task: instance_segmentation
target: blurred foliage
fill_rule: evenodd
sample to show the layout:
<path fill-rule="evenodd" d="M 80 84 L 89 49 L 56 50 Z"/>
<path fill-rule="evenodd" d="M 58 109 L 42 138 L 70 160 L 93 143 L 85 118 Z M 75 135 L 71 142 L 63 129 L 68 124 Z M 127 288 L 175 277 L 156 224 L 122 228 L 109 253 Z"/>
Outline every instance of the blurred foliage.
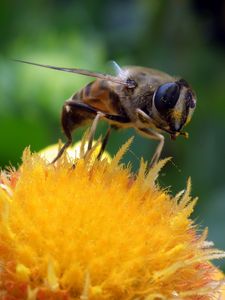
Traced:
<path fill-rule="evenodd" d="M 18 163 L 25 147 L 29 145 L 33 151 L 37 151 L 63 137 L 60 128 L 60 113 L 63 102 L 73 93 L 83 87 L 90 79 L 80 76 L 20 64 L 10 61 L 10 57 L 55 65 L 85 68 L 90 70 L 107 71 L 107 61 L 115 60 L 121 65 L 140 65 L 160 69 L 174 75 L 179 75 L 186 79 L 194 88 L 198 96 L 198 105 L 193 120 L 187 129 L 191 135 L 188 141 L 181 137 L 175 142 L 167 138 L 163 156 L 172 156 L 173 160 L 164 170 L 160 180 L 163 185 L 172 186 L 173 193 L 184 188 L 187 177 L 191 175 L 193 184 L 193 194 L 200 196 L 196 215 L 202 224 L 209 226 L 209 238 L 215 241 L 217 247 L 225 248 L 225 220 L 224 216 L 225 206 L 225 162 L 224 158 L 225 142 L 224 136 L 225 128 L 225 95 L 224 90 L 225 68 L 225 6 L 224 1 L 179 0 L 163 1 L 156 0 L 106 1 L 100 0 L 90 1 L 49 0 L 9 2 L 1 1 L 0 19 L 1 37 L 0 71 L 0 119 L 1 152 L 0 160 L 1 166 Z M 113 154 L 128 137 L 135 134 L 135 140 L 125 160 L 131 160 L 135 171 L 142 156 L 148 160 L 154 151 L 156 144 L 139 136 L 132 130 L 113 132 L 107 149 Z M 84 130 L 81 129 L 74 133 L 74 140 L 78 140 Z M 98 134 L 105 131 L 107 125 L 101 124 Z"/>

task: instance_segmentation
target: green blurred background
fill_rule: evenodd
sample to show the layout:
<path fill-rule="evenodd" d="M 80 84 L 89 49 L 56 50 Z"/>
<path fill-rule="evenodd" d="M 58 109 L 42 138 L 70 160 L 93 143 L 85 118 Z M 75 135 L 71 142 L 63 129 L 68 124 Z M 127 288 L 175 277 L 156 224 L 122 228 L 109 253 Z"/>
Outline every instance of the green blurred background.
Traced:
<path fill-rule="evenodd" d="M 224 183 L 225 173 L 225 91 L 225 2 L 217 0 L 213 1 L 201 0 L 136 0 L 130 1 L 114 0 L 62 1 L 40 0 L 38 1 L 1 1 L 0 18 L 1 43 L 0 66 L 0 163 L 2 167 L 12 164 L 16 165 L 20 162 L 23 149 L 30 144 L 32 151 L 37 151 L 50 144 L 57 142 L 59 138 L 64 139 L 60 126 L 60 115 L 62 104 L 71 94 L 84 86 L 91 79 L 89 78 L 11 62 L 10 57 L 61 66 L 78 67 L 97 71 L 108 71 L 108 61 L 114 60 L 121 65 L 140 65 L 159 69 L 174 75 L 182 76 L 192 85 L 198 96 L 197 108 L 192 121 L 187 129 L 190 135 L 189 141 L 180 136 L 175 143 L 167 137 L 163 157 L 172 155 L 173 159 L 162 172 L 160 180 L 163 186 L 171 186 L 171 192 L 175 193 L 185 187 L 187 178 L 191 176 L 193 185 L 192 194 L 200 197 L 194 217 L 201 226 L 209 226 L 209 239 L 214 241 L 217 247 L 225 249 L 225 187 Z M 135 139 L 131 148 L 124 161 L 131 161 L 135 171 L 142 156 L 149 160 L 157 144 L 139 136 L 132 130 L 113 132 L 107 150 L 113 154 L 130 136 L 135 135 Z M 75 142 L 81 137 L 83 130 L 78 130 L 74 135 Z M 98 135 L 107 129 L 103 123 L 98 130 Z M 225 268 L 225 263 L 220 262 L 221 266 Z"/>

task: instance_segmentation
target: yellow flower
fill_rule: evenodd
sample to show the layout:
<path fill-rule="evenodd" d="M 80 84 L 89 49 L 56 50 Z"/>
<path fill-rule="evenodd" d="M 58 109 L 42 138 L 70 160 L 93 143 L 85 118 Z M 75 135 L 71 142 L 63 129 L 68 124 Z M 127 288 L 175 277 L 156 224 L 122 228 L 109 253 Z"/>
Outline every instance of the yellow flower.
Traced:
<path fill-rule="evenodd" d="M 84 145 L 82 145 L 82 142 L 79 142 L 74 145 L 67 148 L 66 152 L 68 156 L 72 159 L 80 158 L 84 156 L 84 153 L 82 153 L 87 151 L 88 142 L 84 142 Z M 56 157 L 58 152 L 61 147 L 61 145 L 59 144 L 54 144 L 47 147 L 39 152 L 40 156 L 45 158 L 46 159 L 50 162 Z M 94 161 L 97 157 L 99 153 L 101 147 L 101 143 L 96 141 L 93 142 L 94 151 L 92 151 L 92 158 Z M 106 152 L 104 152 L 102 156 L 103 160 L 105 158 L 110 161 L 111 160 L 110 155 Z"/>
<path fill-rule="evenodd" d="M 93 159 L 93 151 L 84 158 L 80 158 L 73 161 L 64 155 L 55 165 L 50 164 L 38 154 L 31 154 L 27 149 L 24 153 L 22 166 L 17 170 L 3 171 L 0 180 L 0 299 L 9 300 L 63 300 L 75 299 L 90 300 L 114 300 L 192 299 L 205 300 L 219 298 L 223 283 L 223 275 L 209 262 L 212 259 L 225 257 L 224 252 L 214 249 L 211 243 L 206 241 L 207 232 L 200 233 L 190 217 L 197 199 L 190 199 L 190 181 L 185 191 L 174 197 L 157 185 L 156 181 L 159 171 L 166 161 L 161 161 L 147 173 L 146 164 L 142 161 L 138 174 L 134 177 L 129 168 L 119 163 L 122 156 L 129 146 L 129 142 L 124 145 L 110 163 L 106 158 L 100 161 Z"/>

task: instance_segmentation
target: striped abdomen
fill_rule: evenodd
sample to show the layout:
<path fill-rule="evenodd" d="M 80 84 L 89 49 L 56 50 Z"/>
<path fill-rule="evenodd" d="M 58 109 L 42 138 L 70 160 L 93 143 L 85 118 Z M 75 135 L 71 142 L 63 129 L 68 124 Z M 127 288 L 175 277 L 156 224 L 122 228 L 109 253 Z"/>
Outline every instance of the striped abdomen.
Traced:
<path fill-rule="evenodd" d="M 72 97 L 72 100 L 84 103 L 102 112 L 108 113 L 111 114 L 119 115 L 124 113 L 121 104 L 119 95 L 112 89 L 112 84 L 107 81 L 103 80 L 96 80 L 88 84 L 81 90 Z"/>

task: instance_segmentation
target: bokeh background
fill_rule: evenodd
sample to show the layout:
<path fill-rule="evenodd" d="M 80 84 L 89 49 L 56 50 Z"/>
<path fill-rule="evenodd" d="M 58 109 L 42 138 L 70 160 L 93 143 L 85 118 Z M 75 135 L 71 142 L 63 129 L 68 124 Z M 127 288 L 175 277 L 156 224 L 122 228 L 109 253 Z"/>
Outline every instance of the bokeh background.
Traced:
<path fill-rule="evenodd" d="M 20 162 L 23 149 L 30 144 L 32 151 L 37 151 L 50 144 L 57 142 L 59 138 L 64 139 L 60 126 L 60 114 L 62 105 L 65 99 L 89 82 L 91 78 L 34 67 L 13 62 L 9 59 L 14 58 L 61 66 L 79 67 L 97 71 L 109 71 L 108 62 L 114 60 L 121 65 L 140 65 L 159 69 L 184 78 L 192 85 L 198 96 L 197 108 L 192 121 L 187 129 L 190 135 L 189 141 L 180 136 L 175 143 L 167 137 L 163 157 L 172 155 L 173 159 L 162 172 L 160 179 L 161 184 L 175 193 L 185 187 L 187 178 L 191 176 L 193 185 L 192 194 L 199 197 L 197 208 L 193 217 L 203 226 L 209 226 L 209 239 L 214 241 L 217 247 L 225 249 L 225 101 L 225 2 L 221 0 L 172 0 L 168 1 L 158 0 L 103 0 L 71 1 L 67 0 L 9 1 L 1 1 L 0 18 L 1 47 L 0 58 L 0 163 L 2 167 L 12 164 L 16 165 Z M 131 148 L 125 158 L 125 162 L 131 161 L 135 172 L 142 156 L 146 159 L 150 158 L 157 144 L 139 136 L 132 130 L 113 132 L 107 150 L 113 154 L 127 138 L 135 134 L 135 139 Z M 74 132 L 74 141 L 81 137 L 83 129 Z M 106 130 L 106 124 L 101 124 L 98 135 Z M 225 268 L 225 262 L 220 262 L 221 267 Z"/>

